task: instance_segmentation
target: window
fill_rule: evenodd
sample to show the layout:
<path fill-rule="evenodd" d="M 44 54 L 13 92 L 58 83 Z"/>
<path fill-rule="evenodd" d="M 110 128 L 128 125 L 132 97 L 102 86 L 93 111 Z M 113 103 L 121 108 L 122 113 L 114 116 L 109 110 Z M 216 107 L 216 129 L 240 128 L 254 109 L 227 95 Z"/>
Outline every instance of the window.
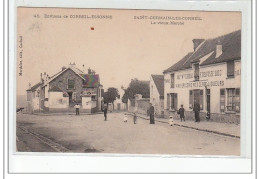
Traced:
<path fill-rule="evenodd" d="M 171 98 L 170 96 L 171 100 L 169 101 L 171 101 L 170 106 L 171 104 L 170 109 L 173 110 L 177 110 L 177 93 L 172 93 L 170 94 Z"/>
<path fill-rule="evenodd" d="M 171 88 L 174 88 L 174 84 L 175 86 L 174 81 L 174 74 L 171 74 Z"/>
<path fill-rule="evenodd" d="M 234 101 L 235 95 L 235 89 L 231 88 L 233 89 L 227 89 L 227 111 L 234 111 L 235 107 Z"/>
<path fill-rule="evenodd" d="M 94 101 L 96 100 L 96 96 L 94 94 L 92 97 L 91 95 L 91 100 Z"/>
<path fill-rule="evenodd" d="M 225 112 L 225 89 L 220 89 L 220 112 Z"/>
<path fill-rule="evenodd" d="M 235 69 L 234 68 L 234 61 L 230 61 L 228 62 L 227 63 L 227 77 L 229 78 L 233 78 L 234 76 Z"/>
<path fill-rule="evenodd" d="M 74 89 L 75 87 L 75 81 L 73 80 L 68 79 L 68 89 Z"/>
<path fill-rule="evenodd" d="M 194 77 L 195 81 L 198 81 L 199 79 L 199 64 L 194 64 Z"/>

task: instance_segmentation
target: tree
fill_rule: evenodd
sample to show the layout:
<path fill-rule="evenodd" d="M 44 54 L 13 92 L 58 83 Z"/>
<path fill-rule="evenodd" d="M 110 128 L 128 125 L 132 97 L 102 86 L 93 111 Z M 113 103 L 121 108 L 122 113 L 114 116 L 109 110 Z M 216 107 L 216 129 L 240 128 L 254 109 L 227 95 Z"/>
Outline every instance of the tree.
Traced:
<path fill-rule="evenodd" d="M 122 102 L 125 103 L 127 103 L 128 99 L 132 100 L 136 94 L 140 94 L 145 98 L 149 98 L 150 96 L 150 92 L 149 81 L 141 81 L 135 78 L 136 79 L 132 79 L 130 83 L 128 88 L 124 90 L 125 92 L 122 98 Z"/>
<path fill-rule="evenodd" d="M 119 95 L 118 89 L 113 87 L 109 87 L 111 88 L 108 88 L 106 92 L 104 94 L 103 99 L 104 97 L 104 102 L 107 103 L 112 103 L 114 106 L 114 102 Z"/>

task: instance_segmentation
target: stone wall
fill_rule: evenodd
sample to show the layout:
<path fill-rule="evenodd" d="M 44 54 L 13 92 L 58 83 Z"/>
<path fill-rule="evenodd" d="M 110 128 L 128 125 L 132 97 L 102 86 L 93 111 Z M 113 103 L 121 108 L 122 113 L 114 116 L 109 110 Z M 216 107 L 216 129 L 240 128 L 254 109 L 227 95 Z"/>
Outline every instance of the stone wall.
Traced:
<path fill-rule="evenodd" d="M 66 92 L 68 91 L 67 86 L 68 88 L 68 79 L 76 81 L 75 82 L 75 88 L 70 90 L 72 92 L 76 92 L 76 101 L 77 103 L 81 103 L 81 96 L 80 96 L 82 91 L 83 91 L 82 85 L 83 83 L 83 79 L 76 74 L 75 72 L 70 69 L 68 69 L 52 81 L 50 83 L 50 89 L 54 86 L 58 87 L 59 88 L 63 91 Z"/>

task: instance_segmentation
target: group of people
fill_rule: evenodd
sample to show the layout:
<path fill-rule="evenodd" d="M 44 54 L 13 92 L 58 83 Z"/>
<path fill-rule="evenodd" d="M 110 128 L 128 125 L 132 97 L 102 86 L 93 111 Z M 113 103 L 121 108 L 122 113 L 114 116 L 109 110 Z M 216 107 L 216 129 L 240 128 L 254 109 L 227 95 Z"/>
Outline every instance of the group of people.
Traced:
<path fill-rule="evenodd" d="M 154 107 L 151 102 L 148 110 L 148 114 L 150 119 L 150 124 L 155 124 L 155 118 L 154 120 L 155 112 Z M 193 110 L 195 114 L 195 122 L 200 122 L 200 118 L 199 116 L 200 110 L 200 106 L 195 99 Z M 177 112 L 180 116 L 181 122 L 184 121 L 185 121 L 185 110 L 182 104 L 181 107 Z M 107 121 L 107 115 L 108 107 L 106 106 L 105 105 L 103 110 L 104 114 L 104 121 Z M 77 104 L 73 107 L 76 109 L 76 115 L 79 115 L 79 108 L 80 108 L 79 104 Z M 134 112 L 133 118 L 134 124 L 136 124 L 137 118 L 136 112 Z M 125 114 L 123 122 L 127 122 L 127 114 Z"/>

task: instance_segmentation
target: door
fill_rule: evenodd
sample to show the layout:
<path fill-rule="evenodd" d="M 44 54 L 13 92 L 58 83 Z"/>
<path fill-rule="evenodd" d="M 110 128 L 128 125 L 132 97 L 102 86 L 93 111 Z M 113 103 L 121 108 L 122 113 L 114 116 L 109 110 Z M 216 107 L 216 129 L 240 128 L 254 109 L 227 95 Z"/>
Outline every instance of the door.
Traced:
<path fill-rule="evenodd" d="M 193 90 L 194 96 L 194 105 L 195 103 L 196 101 L 199 105 L 200 103 L 200 90 Z"/>
<path fill-rule="evenodd" d="M 206 95 L 207 99 L 206 98 L 207 101 L 207 110 L 210 114 L 210 89 L 207 89 L 206 92 L 207 97 Z"/>

